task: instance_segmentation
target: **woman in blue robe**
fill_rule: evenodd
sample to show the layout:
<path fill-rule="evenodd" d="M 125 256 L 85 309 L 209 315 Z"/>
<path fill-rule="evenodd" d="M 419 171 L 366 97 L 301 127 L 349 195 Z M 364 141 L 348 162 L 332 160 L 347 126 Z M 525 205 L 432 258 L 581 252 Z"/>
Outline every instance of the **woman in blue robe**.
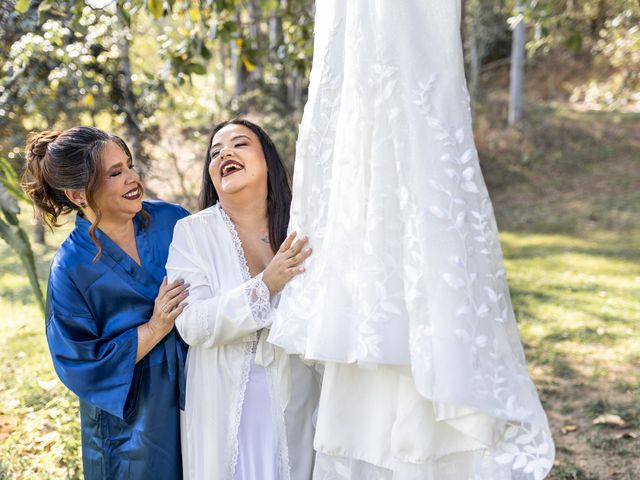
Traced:
<path fill-rule="evenodd" d="M 142 201 L 143 188 L 131 162 L 131 154 L 121 139 L 91 127 L 78 127 L 62 132 L 41 132 L 29 137 L 26 152 L 26 169 L 22 185 L 34 202 L 37 212 L 52 226 L 57 225 L 58 217 L 74 210 L 78 212 L 74 229 L 56 253 L 51 268 L 47 295 L 46 334 L 55 370 L 63 383 L 79 397 L 84 475 L 88 479 L 180 479 L 182 475 L 179 423 L 179 411 L 183 398 L 185 346 L 173 328 L 174 321 L 184 307 L 188 287 L 178 282 L 167 284 L 164 269 L 175 223 L 189 212 L 170 203 Z"/>

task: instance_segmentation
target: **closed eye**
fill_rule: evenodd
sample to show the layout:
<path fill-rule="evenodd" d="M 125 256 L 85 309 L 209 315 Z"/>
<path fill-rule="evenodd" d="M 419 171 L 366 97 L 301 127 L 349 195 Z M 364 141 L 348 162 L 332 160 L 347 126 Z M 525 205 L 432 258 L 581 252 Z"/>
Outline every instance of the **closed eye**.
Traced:
<path fill-rule="evenodd" d="M 236 148 L 243 146 L 247 146 L 247 143 L 239 143 L 233 146 Z"/>
<path fill-rule="evenodd" d="M 110 177 L 115 177 L 119 176 L 122 172 L 121 170 L 116 170 L 109 174 Z M 127 167 L 130 169 L 135 169 L 135 165 L 132 163 Z"/>

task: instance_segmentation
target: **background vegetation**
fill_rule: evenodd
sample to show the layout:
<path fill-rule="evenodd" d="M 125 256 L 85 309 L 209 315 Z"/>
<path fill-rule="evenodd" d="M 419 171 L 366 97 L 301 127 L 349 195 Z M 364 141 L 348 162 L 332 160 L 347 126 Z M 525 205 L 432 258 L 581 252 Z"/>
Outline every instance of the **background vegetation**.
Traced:
<path fill-rule="evenodd" d="M 559 451 L 552 479 L 640 479 L 640 341 L 640 217 L 636 209 L 640 202 L 640 4 L 635 0 L 466 0 L 463 29 L 469 83 L 474 102 L 476 141 L 500 226 L 514 303 L 533 376 L 550 418 Z M 90 0 L 4 0 L 0 7 L 0 237 L 0 350 L 0 478 L 24 479 L 81 478 L 77 401 L 56 379 L 48 356 L 41 312 L 29 273 L 32 264 L 44 287 L 52 254 L 69 229 L 69 225 L 52 234 L 33 222 L 30 208 L 19 195 L 13 170 L 20 172 L 25 135 L 32 130 L 90 124 L 121 134 L 131 145 L 152 195 L 193 207 L 208 130 L 218 121 L 242 113 L 265 125 L 292 167 L 297 129 L 305 99 L 313 45 L 313 0 Z M 514 50 L 511 27 L 525 25 L 524 117 L 516 126 L 508 126 L 510 59 Z"/>

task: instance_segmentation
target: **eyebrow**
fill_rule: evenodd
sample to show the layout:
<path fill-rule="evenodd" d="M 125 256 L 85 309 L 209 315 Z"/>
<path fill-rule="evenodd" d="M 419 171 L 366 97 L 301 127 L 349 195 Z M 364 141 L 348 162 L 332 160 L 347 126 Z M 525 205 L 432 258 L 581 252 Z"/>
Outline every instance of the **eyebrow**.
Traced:
<path fill-rule="evenodd" d="M 250 139 L 248 136 L 243 134 L 239 134 L 231 138 L 231 141 L 234 141 L 240 138 L 246 138 L 247 140 L 251 140 Z M 221 146 L 221 143 L 219 142 L 210 147 L 213 149 L 217 147 Z"/>
<path fill-rule="evenodd" d="M 108 169 L 107 168 L 107 172 L 110 172 L 116 169 L 117 168 L 121 167 L 125 164 L 123 162 L 119 162 L 113 165 Z M 127 164 L 131 162 L 131 160 L 129 160 L 128 159 Z"/>

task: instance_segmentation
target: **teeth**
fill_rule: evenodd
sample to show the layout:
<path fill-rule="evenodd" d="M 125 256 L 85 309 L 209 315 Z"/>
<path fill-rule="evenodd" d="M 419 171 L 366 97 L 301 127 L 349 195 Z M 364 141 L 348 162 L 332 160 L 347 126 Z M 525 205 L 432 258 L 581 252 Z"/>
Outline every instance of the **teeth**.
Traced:
<path fill-rule="evenodd" d="M 240 170 L 241 168 L 238 164 L 232 163 L 225 165 L 222 170 L 222 176 L 224 176 L 233 171 Z"/>
<path fill-rule="evenodd" d="M 139 189 L 137 189 L 133 191 L 124 195 L 125 198 L 131 198 L 136 197 L 139 193 Z"/>

